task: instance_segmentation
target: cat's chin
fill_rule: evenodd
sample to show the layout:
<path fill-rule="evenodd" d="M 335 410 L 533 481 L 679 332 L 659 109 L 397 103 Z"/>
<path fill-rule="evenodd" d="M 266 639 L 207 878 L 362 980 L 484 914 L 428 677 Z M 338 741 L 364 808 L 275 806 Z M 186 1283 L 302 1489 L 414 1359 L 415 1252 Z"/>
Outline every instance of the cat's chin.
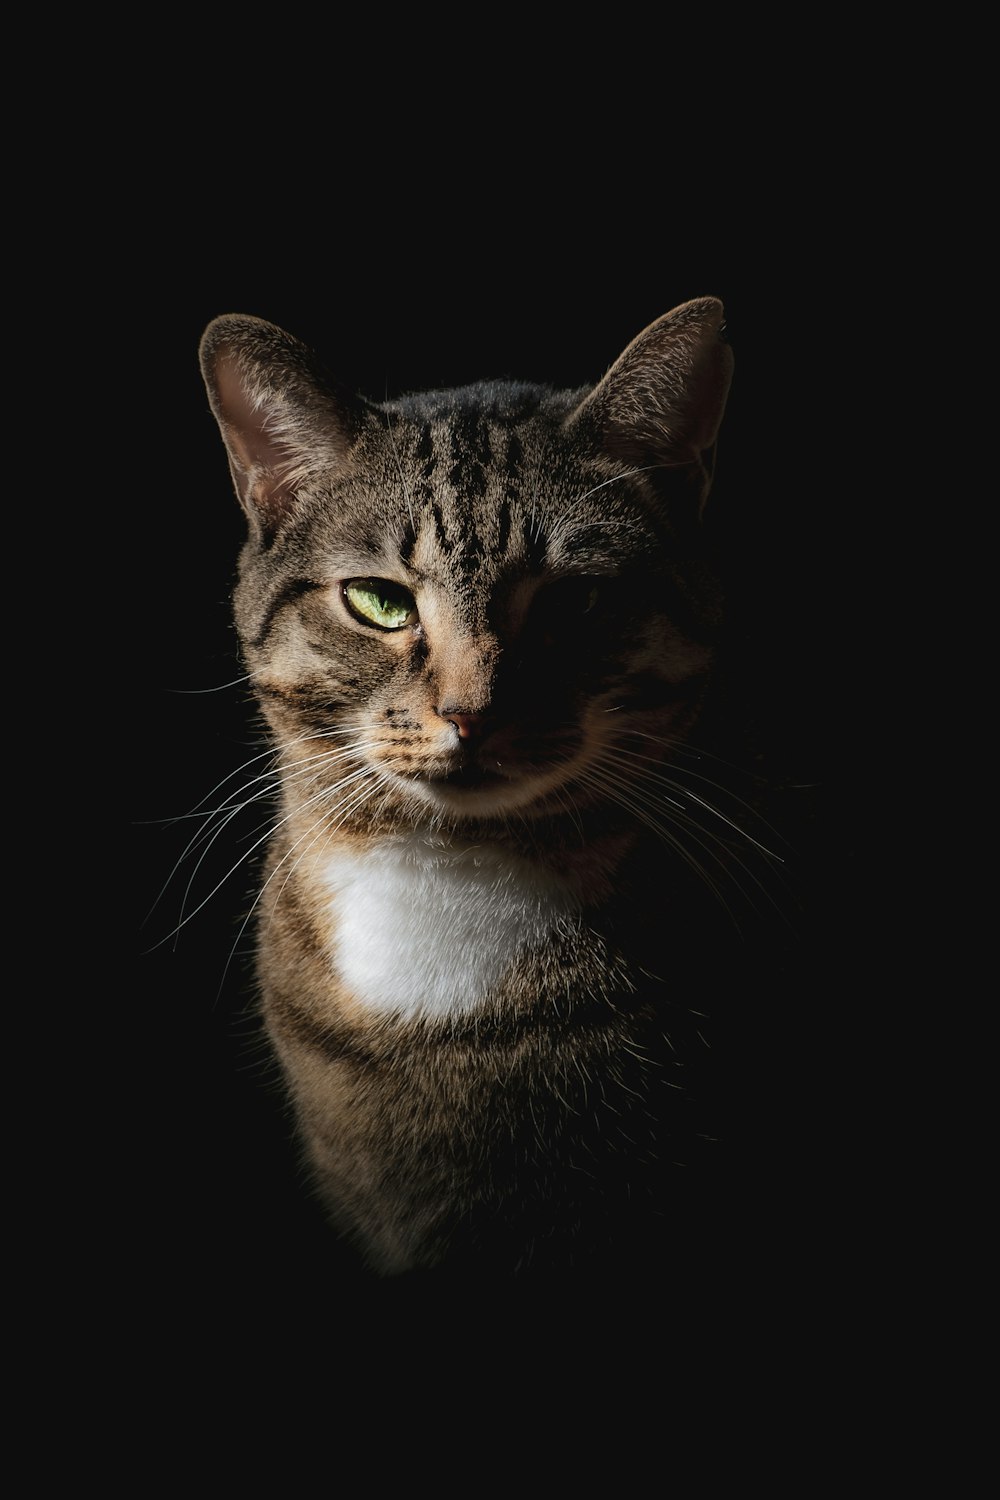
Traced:
<path fill-rule="evenodd" d="M 436 777 L 423 776 L 406 780 L 406 788 L 436 812 L 479 819 L 516 811 L 523 812 L 544 799 L 545 794 L 559 778 L 534 775 L 516 779 L 470 766 Z"/>

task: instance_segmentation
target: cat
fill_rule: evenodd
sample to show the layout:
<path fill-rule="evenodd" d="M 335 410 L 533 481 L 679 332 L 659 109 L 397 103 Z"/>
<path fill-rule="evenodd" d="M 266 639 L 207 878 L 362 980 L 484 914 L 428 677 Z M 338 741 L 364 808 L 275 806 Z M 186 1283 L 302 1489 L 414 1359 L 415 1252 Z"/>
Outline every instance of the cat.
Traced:
<path fill-rule="evenodd" d="M 473 1271 L 515 1275 L 585 1265 L 677 1238 L 693 1184 L 717 1181 L 721 1111 L 708 1029 L 731 990 L 744 900 L 770 856 L 749 822 L 712 792 L 720 773 L 708 753 L 716 722 L 723 592 L 704 513 L 733 366 L 720 300 L 700 296 L 642 330 L 596 385 L 571 391 L 500 381 L 375 403 L 352 393 L 296 338 L 255 316 L 222 315 L 203 333 L 200 362 L 247 525 L 233 607 L 247 670 L 279 760 L 280 798 L 256 911 L 261 1015 L 288 1088 L 312 1182 L 331 1222 L 376 1276 Z"/>

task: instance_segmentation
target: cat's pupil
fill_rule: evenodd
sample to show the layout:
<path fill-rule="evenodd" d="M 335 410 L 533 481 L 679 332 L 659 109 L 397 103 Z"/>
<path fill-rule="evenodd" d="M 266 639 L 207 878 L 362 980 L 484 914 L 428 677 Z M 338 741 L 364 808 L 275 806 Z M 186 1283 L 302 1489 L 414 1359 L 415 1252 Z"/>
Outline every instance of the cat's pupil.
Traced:
<path fill-rule="evenodd" d="M 363 622 L 386 630 L 397 630 L 413 622 L 416 617 L 415 601 L 412 594 L 404 588 L 387 580 L 372 579 L 349 580 L 343 584 L 343 596 L 352 614 Z"/>

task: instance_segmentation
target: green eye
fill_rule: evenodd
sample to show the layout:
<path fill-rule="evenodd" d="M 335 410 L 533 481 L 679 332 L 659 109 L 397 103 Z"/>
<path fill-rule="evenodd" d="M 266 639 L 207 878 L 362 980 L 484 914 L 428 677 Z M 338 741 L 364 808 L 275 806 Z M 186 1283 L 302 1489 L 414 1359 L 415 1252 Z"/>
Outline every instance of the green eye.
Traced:
<path fill-rule="evenodd" d="M 359 579 L 345 582 L 342 586 L 343 597 L 349 609 L 359 620 L 384 630 L 398 630 L 416 621 L 417 613 L 414 599 L 411 593 L 400 585 L 381 579 Z"/>

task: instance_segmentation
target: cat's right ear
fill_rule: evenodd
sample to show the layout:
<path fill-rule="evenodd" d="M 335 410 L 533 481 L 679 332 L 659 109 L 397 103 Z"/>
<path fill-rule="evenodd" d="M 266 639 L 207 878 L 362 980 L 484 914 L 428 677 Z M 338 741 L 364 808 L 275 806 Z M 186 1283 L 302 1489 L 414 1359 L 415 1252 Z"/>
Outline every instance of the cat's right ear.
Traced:
<path fill-rule="evenodd" d="M 700 297 L 674 308 L 640 333 L 571 416 L 571 423 L 590 423 L 604 452 L 645 472 L 674 473 L 697 492 L 699 509 L 705 502 L 712 480 L 712 453 L 724 412 L 733 369 L 733 355 L 722 337 L 724 317 L 723 303 L 716 297 Z"/>
<path fill-rule="evenodd" d="M 199 354 L 209 399 L 227 450 L 235 488 L 253 531 L 266 539 L 274 535 L 286 517 L 293 513 L 298 492 L 318 475 L 341 466 L 356 438 L 361 418 L 361 402 L 329 380 L 311 350 L 278 327 L 248 315 L 225 315 L 212 320 L 201 339 Z"/>

